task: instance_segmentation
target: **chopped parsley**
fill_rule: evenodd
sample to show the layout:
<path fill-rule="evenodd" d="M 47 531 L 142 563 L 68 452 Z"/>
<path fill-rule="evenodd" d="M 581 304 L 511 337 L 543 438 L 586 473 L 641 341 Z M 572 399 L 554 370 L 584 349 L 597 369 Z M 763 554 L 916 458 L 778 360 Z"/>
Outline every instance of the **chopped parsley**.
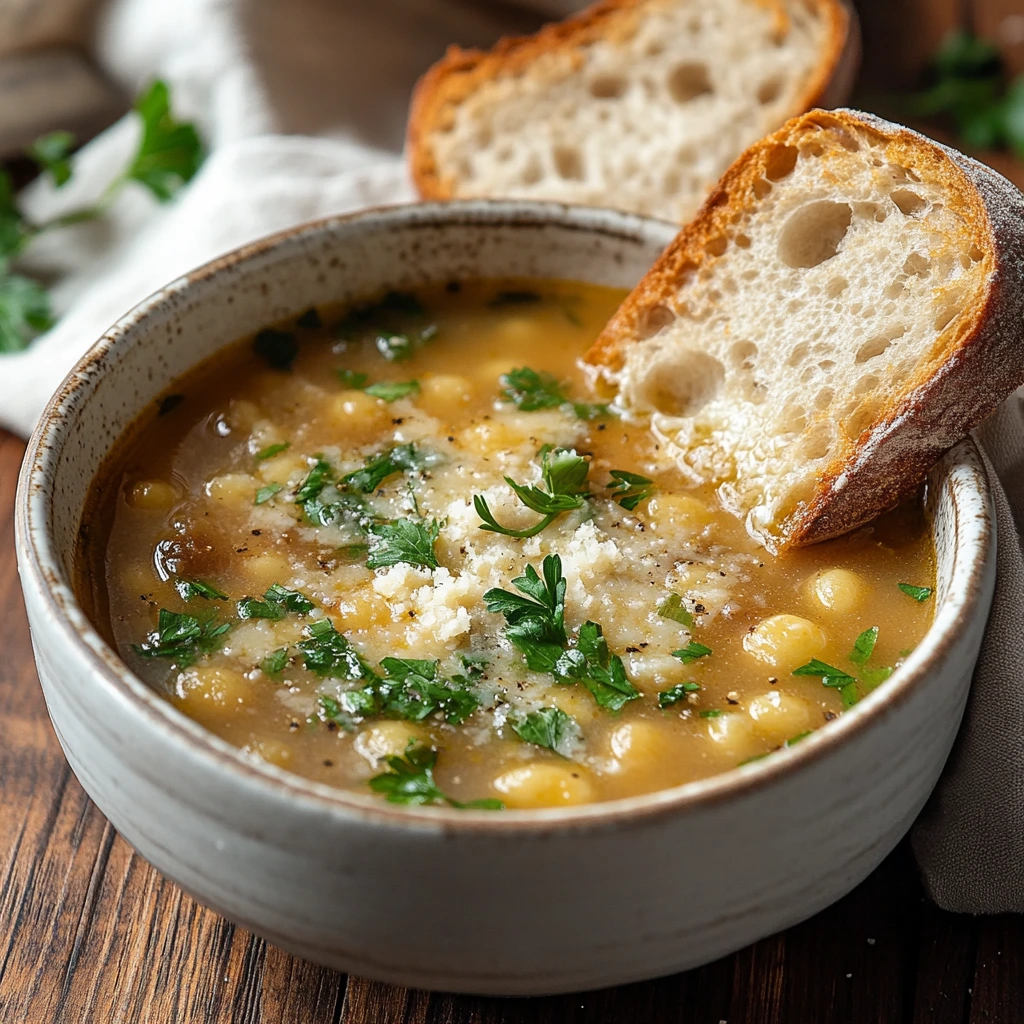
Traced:
<path fill-rule="evenodd" d="M 389 403 L 419 392 L 420 386 L 418 380 L 380 382 L 364 387 L 365 393 Z"/>
<path fill-rule="evenodd" d="M 818 676 L 826 687 L 835 688 L 839 690 L 843 708 L 847 709 L 853 706 L 859 699 L 859 691 L 856 678 L 817 659 L 813 659 L 809 662 L 793 671 L 793 675 L 804 676 Z"/>
<path fill-rule="evenodd" d="M 259 355 L 272 367 L 279 370 L 285 371 L 290 369 L 298 352 L 298 345 L 294 337 L 291 333 L 272 328 L 266 328 L 257 333 L 253 342 L 253 349 Z"/>
<path fill-rule="evenodd" d="M 721 717 L 726 713 L 719 709 L 707 709 L 699 712 L 699 717 L 706 719 Z"/>
<path fill-rule="evenodd" d="M 485 655 L 473 653 L 464 653 L 460 655 L 460 659 L 465 669 L 470 676 L 478 676 L 482 675 L 489 664 L 489 660 Z"/>
<path fill-rule="evenodd" d="M 677 658 L 685 664 L 689 664 L 712 653 L 712 649 L 691 639 L 685 647 L 672 652 L 672 656 Z"/>
<path fill-rule="evenodd" d="M 686 609 L 679 594 L 673 592 L 657 609 L 658 615 L 675 621 L 688 628 L 692 628 L 696 624 L 691 612 Z"/>
<path fill-rule="evenodd" d="M 650 497 L 654 487 L 653 480 L 638 474 L 622 470 L 610 470 L 612 481 L 607 488 L 614 493 L 616 502 L 628 511 L 634 511 L 638 504 Z"/>
<path fill-rule="evenodd" d="M 336 370 L 336 374 L 343 385 L 348 388 L 362 390 L 367 384 L 369 380 L 369 374 L 345 368 Z"/>
<path fill-rule="evenodd" d="M 370 459 L 365 466 L 341 478 L 341 483 L 365 494 L 373 492 L 390 476 L 403 472 L 421 471 L 439 463 L 439 456 L 435 453 L 418 449 L 412 442 L 388 450 Z"/>
<path fill-rule="evenodd" d="M 812 734 L 814 730 L 806 730 L 786 740 L 783 744 L 783 748 L 789 748 L 795 745 Z"/>
<path fill-rule="evenodd" d="M 369 785 L 372 790 L 383 795 L 389 802 L 410 805 L 426 805 L 443 803 L 458 809 L 476 809 L 499 810 L 505 807 L 501 801 L 494 799 L 482 799 L 465 802 L 458 801 L 444 794 L 434 780 L 433 772 L 437 759 L 437 750 L 420 745 L 411 740 L 402 756 L 392 755 L 385 759 L 389 771 L 369 779 Z"/>
<path fill-rule="evenodd" d="M 690 693 L 700 692 L 701 686 L 695 682 L 685 682 L 676 684 L 667 690 L 659 692 L 658 697 L 658 706 L 662 709 L 666 709 L 686 699 Z"/>
<path fill-rule="evenodd" d="M 512 720 L 511 725 L 516 735 L 524 741 L 552 751 L 563 757 L 568 757 L 574 745 L 580 737 L 580 728 L 572 717 L 556 707 L 544 707 Z"/>
<path fill-rule="evenodd" d="M 435 519 L 425 522 L 417 522 L 410 519 L 400 519 L 390 522 L 370 525 L 368 529 L 373 541 L 369 549 L 367 567 L 371 569 L 383 568 L 401 563 L 433 569 L 439 567 L 434 547 L 440 531 L 440 523 Z"/>
<path fill-rule="evenodd" d="M 315 462 L 307 475 L 300 484 L 295 494 L 295 503 L 301 504 L 318 497 L 323 489 L 332 479 L 332 468 L 320 453 L 314 456 Z"/>
<path fill-rule="evenodd" d="M 313 602 L 300 592 L 288 589 L 275 582 L 266 592 L 262 599 L 246 597 L 238 601 L 238 614 L 241 619 L 264 619 L 276 621 L 282 619 L 288 611 L 303 615 L 313 610 L 314 606 Z"/>
<path fill-rule="evenodd" d="M 378 351 L 386 360 L 395 362 L 402 361 L 410 357 L 413 353 L 415 345 L 412 338 L 407 333 L 387 333 L 378 335 L 375 342 Z"/>
<path fill-rule="evenodd" d="M 196 597 L 208 600 L 217 600 L 224 601 L 229 600 L 228 596 L 212 585 L 203 581 L 178 578 L 174 582 L 174 586 L 182 600 L 189 601 Z"/>
<path fill-rule="evenodd" d="M 322 619 L 306 627 L 305 633 L 307 638 L 296 645 L 302 656 L 306 668 L 318 676 L 354 680 L 363 678 L 372 679 L 378 678 L 343 634 L 336 631 L 329 619 Z"/>
<path fill-rule="evenodd" d="M 559 555 L 547 555 L 542 564 L 542 576 L 529 564 L 523 576 L 511 581 L 520 594 L 494 588 L 483 594 L 487 611 L 502 614 L 506 620 L 504 635 L 523 655 L 530 670 L 552 674 L 559 683 L 580 682 L 589 690 L 599 706 L 615 711 L 640 695 L 628 680 L 621 658 L 610 653 L 600 625 L 591 621 L 584 622 L 571 646 L 564 625 L 564 607 L 566 584 Z"/>
<path fill-rule="evenodd" d="M 571 408 L 579 419 L 591 420 L 608 414 L 608 404 L 578 403 L 569 399 L 557 378 L 549 372 L 541 372 L 526 367 L 511 370 L 499 378 L 503 397 L 525 412 L 566 406 Z"/>
<path fill-rule="evenodd" d="M 219 638 L 231 628 L 230 622 L 217 624 L 212 616 L 202 620 L 192 615 L 177 613 L 161 608 L 159 612 L 157 630 L 149 635 L 142 644 L 132 645 L 134 651 L 140 656 L 146 658 L 170 658 L 181 668 L 191 665 L 201 653 L 208 653 L 217 647 Z"/>
<path fill-rule="evenodd" d="M 849 660 L 859 665 L 864 665 L 872 655 L 879 633 L 879 627 L 874 626 L 863 631 L 856 639 L 852 650 L 849 655 Z"/>
<path fill-rule="evenodd" d="M 255 454 L 255 460 L 262 461 L 271 458 L 289 449 L 291 444 L 288 442 L 283 442 L 272 444 L 264 448 Z"/>
<path fill-rule="evenodd" d="M 534 536 L 553 523 L 562 513 L 581 508 L 589 496 L 586 486 L 589 469 L 589 461 L 572 450 L 546 447 L 541 452 L 542 476 L 546 491 L 534 485 L 521 485 L 508 477 L 504 478 L 525 506 L 543 516 L 536 524 L 521 531 L 502 526 L 496 521 L 483 495 L 474 495 L 474 507 L 482 522 L 481 530 L 517 538 L 526 538 Z"/>
<path fill-rule="evenodd" d="M 440 710 L 449 724 L 460 725 L 480 706 L 480 700 L 473 691 L 467 678 L 459 675 L 448 680 L 439 675 L 437 661 L 393 658 L 383 658 L 380 665 L 387 677 L 374 684 L 380 700 L 380 712 L 389 716 L 419 721 Z"/>
<path fill-rule="evenodd" d="M 933 595 L 933 588 L 917 586 L 905 583 L 898 583 L 898 589 L 916 601 L 922 603 L 928 600 Z"/>
<path fill-rule="evenodd" d="M 257 490 L 254 502 L 255 505 L 261 505 L 269 501 L 278 493 L 283 489 L 283 485 L 275 482 L 264 486 Z"/>
<path fill-rule="evenodd" d="M 289 659 L 289 653 L 287 648 L 279 648 L 265 657 L 259 665 L 264 674 L 271 676 L 278 674 L 284 670 L 288 663 Z"/>

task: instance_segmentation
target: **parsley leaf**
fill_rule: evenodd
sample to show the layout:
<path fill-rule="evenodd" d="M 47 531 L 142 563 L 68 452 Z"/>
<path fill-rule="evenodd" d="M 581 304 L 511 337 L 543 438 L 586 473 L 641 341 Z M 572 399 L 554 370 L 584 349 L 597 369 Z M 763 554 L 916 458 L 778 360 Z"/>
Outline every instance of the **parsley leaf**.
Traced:
<path fill-rule="evenodd" d="M 916 586 L 905 583 L 898 583 L 898 589 L 916 601 L 922 603 L 926 601 L 933 595 L 933 588 Z"/>
<path fill-rule="evenodd" d="M 586 485 L 590 462 L 572 450 L 545 447 L 542 451 L 542 476 L 547 492 L 534 485 L 520 485 L 507 476 L 505 481 L 528 508 L 545 517 L 530 528 L 515 530 L 500 525 L 495 519 L 483 495 L 474 495 L 474 507 L 482 522 L 481 530 L 518 538 L 528 538 L 541 532 L 564 512 L 581 508 L 589 496 Z"/>
<path fill-rule="evenodd" d="M 329 619 L 322 619 L 306 627 L 306 639 L 296 645 L 303 657 L 305 667 L 319 676 L 354 680 L 363 678 L 372 679 L 378 678 L 343 634 L 336 631 Z"/>
<path fill-rule="evenodd" d="M 369 380 L 369 375 L 365 373 L 345 368 L 335 370 L 336 374 L 343 385 L 348 388 L 357 390 L 361 390 L 365 387 Z"/>
<path fill-rule="evenodd" d="M 288 648 L 279 648 L 265 657 L 260 664 L 261 671 L 268 676 L 273 676 L 283 671 L 289 660 Z"/>
<path fill-rule="evenodd" d="M 512 720 L 511 725 L 514 732 L 524 741 L 552 751 L 567 758 L 580 736 L 580 730 L 576 720 L 557 707 L 545 707 Z"/>
<path fill-rule="evenodd" d="M 376 569 L 403 563 L 433 569 L 438 567 L 434 546 L 440 531 L 440 525 L 436 519 L 426 522 L 418 522 L 408 519 L 401 519 L 391 522 L 369 526 L 369 532 L 376 542 L 370 547 L 367 568 Z"/>
<path fill-rule="evenodd" d="M 484 593 L 484 601 L 488 612 L 502 614 L 506 620 L 505 637 L 525 656 L 528 666 L 535 671 L 552 672 L 568 641 L 564 623 L 564 603 L 567 583 L 562 575 L 561 558 L 557 555 L 548 555 L 542 562 L 542 579 L 532 565 L 527 565 L 523 576 L 513 580 L 512 584 L 521 594 L 494 588 Z"/>
<path fill-rule="evenodd" d="M 290 333 L 273 328 L 267 328 L 258 332 L 253 341 L 253 348 L 255 352 L 268 362 L 271 367 L 280 370 L 285 371 L 290 369 L 298 352 L 298 345 L 294 336 Z"/>
<path fill-rule="evenodd" d="M 712 653 L 712 649 L 691 639 L 685 647 L 672 652 L 672 656 L 677 658 L 685 664 L 689 664 Z"/>
<path fill-rule="evenodd" d="M 257 490 L 254 502 L 255 505 L 262 505 L 270 500 L 283 489 L 283 485 L 276 483 L 271 483 L 262 487 Z"/>
<path fill-rule="evenodd" d="M 137 655 L 146 658 L 172 658 L 179 668 L 184 668 L 192 664 L 200 653 L 208 653 L 218 646 L 217 640 L 232 627 L 230 623 L 216 624 L 213 617 L 203 620 L 191 615 L 173 612 L 163 608 L 159 610 L 157 630 L 149 635 L 142 644 L 132 646 Z"/>
<path fill-rule="evenodd" d="M 271 458 L 289 449 L 290 447 L 290 442 L 282 442 L 280 443 L 272 444 L 262 449 L 255 454 L 256 461 L 263 461 Z"/>
<path fill-rule="evenodd" d="M 295 503 L 301 504 L 311 499 L 318 497 L 323 489 L 332 480 L 332 468 L 322 455 L 318 454 L 314 456 L 315 462 L 307 475 L 300 484 L 295 494 Z"/>
<path fill-rule="evenodd" d="M 586 420 L 594 419 L 608 414 L 608 404 L 576 403 L 567 397 L 560 382 L 550 372 L 541 372 L 526 367 L 511 370 L 499 378 L 503 397 L 514 404 L 522 411 L 532 411 L 567 406 L 571 406 L 577 417 Z"/>
<path fill-rule="evenodd" d="M 364 387 L 365 393 L 389 403 L 419 392 L 420 386 L 418 380 L 380 382 Z"/>
<path fill-rule="evenodd" d="M 884 666 L 872 669 L 863 669 L 860 676 L 860 681 L 867 687 L 868 693 L 891 676 L 894 670 L 892 667 Z"/>
<path fill-rule="evenodd" d="M 370 779 L 369 784 L 372 790 L 385 796 L 389 802 L 411 805 L 425 805 L 443 803 L 458 809 L 477 809 L 500 810 L 504 807 L 501 801 L 494 799 L 484 799 L 462 802 L 446 796 L 434 781 L 433 772 L 437 759 L 437 750 L 420 745 L 411 740 L 402 756 L 391 755 L 385 759 L 389 770 Z"/>
<path fill-rule="evenodd" d="M 706 719 L 721 717 L 726 713 L 719 709 L 707 709 L 699 712 L 699 717 Z"/>
<path fill-rule="evenodd" d="M 459 655 L 463 666 L 470 676 L 477 676 L 482 675 L 489 664 L 489 660 L 485 655 L 474 653 L 464 653 Z"/>
<path fill-rule="evenodd" d="M 71 179 L 72 171 L 69 155 L 76 139 L 70 132 L 58 130 L 37 138 L 28 150 L 29 157 L 37 163 L 42 170 L 49 173 L 55 186 L 59 189 Z"/>
<path fill-rule="evenodd" d="M 207 600 L 218 600 L 225 601 L 229 599 L 227 595 L 208 583 L 198 580 L 187 580 L 179 578 L 174 581 L 175 588 L 182 600 L 189 601 L 196 597 L 203 598 Z"/>
<path fill-rule="evenodd" d="M 286 588 L 275 582 L 266 592 L 265 599 L 279 605 L 296 614 L 303 615 L 313 610 L 314 604 L 310 599 L 300 592 Z"/>
<path fill-rule="evenodd" d="M 680 594 L 672 593 L 657 609 L 658 615 L 675 621 L 688 628 L 693 628 L 695 621 L 691 612 L 684 607 Z"/>
<path fill-rule="evenodd" d="M 313 610 L 314 604 L 302 593 L 288 589 L 275 582 L 266 592 L 263 599 L 245 597 L 238 602 L 238 613 L 241 619 L 265 619 L 275 621 L 282 619 L 288 611 L 303 615 Z"/>
<path fill-rule="evenodd" d="M 142 119 L 143 132 L 139 147 L 124 178 L 143 184 L 160 202 L 167 202 L 181 186 L 192 179 L 203 160 L 203 146 L 194 124 L 174 120 L 170 107 L 169 86 L 157 79 L 138 100 L 133 107 Z"/>
<path fill-rule="evenodd" d="M 856 681 L 854 677 L 843 671 L 814 658 L 806 664 L 795 669 L 792 674 L 796 676 L 815 676 L 821 678 L 825 686 L 835 688 L 841 688 Z"/>
<path fill-rule="evenodd" d="M 618 711 L 628 702 L 640 697 L 639 691 L 629 682 L 621 657 L 610 653 L 600 625 L 588 620 L 580 627 L 575 646 L 566 650 L 555 666 L 555 674 L 565 679 L 579 681 L 588 689 L 598 705 L 613 711 Z"/>
<path fill-rule="evenodd" d="M 864 665 L 872 655 L 879 633 L 879 627 L 874 626 L 863 631 L 856 639 L 852 650 L 849 655 L 849 660 L 859 665 Z"/>
<path fill-rule="evenodd" d="M 609 490 L 614 493 L 616 502 L 628 511 L 634 511 L 639 503 L 647 499 L 653 491 L 653 480 L 631 472 L 620 470 L 609 470 L 613 482 L 608 485 Z"/>
<path fill-rule="evenodd" d="M 691 693 L 700 692 L 701 686 L 695 682 L 685 682 L 676 684 L 667 690 L 659 692 L 658 697 L 658 704 L 659 708 L 664 709 L 671 707 L 683 700 Z"/>
<path fill-rule="evenodd" d="M 49 328 L 53 323 L 48 293 L 40 283 L 21 275 L 6 273 L 4 260 L 0 257 L 0 353 L 8 353 L 23 350 L 36 334 Z"/>
<path fill-rule="evenodd" d="M 363 493 L 370 493 L 376 490 L 388 477 L 401 472 L 421 471 L 439 463 L 439 458 L 435 453 L 419 450 L 412 442 L 391 449 L 380 454 L 368 461 L 364 467 L 342 477 L 341 483 L 346 486 L 350 486 Z"/>
<path fill-rule="evenodd" d="M 449 724 L 462 724 L 479 706 L 480 702 L 466 678 L 458 676 L 451 680 L 444 680 L 438 673 L 438 662 L 387 657 L 379 664 L 388 677 L 375 685 L 381 699 L 383 712 L 388 715 L 419 721 L 438 711 L 442 712 Z"/>

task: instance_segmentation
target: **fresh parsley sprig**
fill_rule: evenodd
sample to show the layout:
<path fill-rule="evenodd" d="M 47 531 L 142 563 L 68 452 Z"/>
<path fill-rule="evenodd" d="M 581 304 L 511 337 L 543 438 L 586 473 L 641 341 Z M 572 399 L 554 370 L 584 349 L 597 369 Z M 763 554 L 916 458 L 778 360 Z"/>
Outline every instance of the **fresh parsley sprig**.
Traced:
<path fill-rule="evenodd" d="M 527 367 L 510 370 L 499 378 L 502 396 L 524 412 L 563 407 L 571 408 L 579 419 L 592 420 L 609 414 L 608 404 L 575 402 L 568 398 L 561 384 L 554 375 L 545 371 L 539 372 Z"/>
<path fill-rule="evenodd" d="M 542 477 L 546 491 L 534 485 L 523 485 L 506 476 L 504 479 L 526 507 L 544 517 L 533 526 L 517 531 L 499 524 L 490 510 L 486 498 L 480 494 L 474 495 L 474 507 L 482 522 L 481 530 L 516 538 L 529 538 L 541 532 L 562 514 L 582 507 L 589 496 L 586 485 L 589 468 L 589 461 L 572 450 L 545 447 L 541 455 Z"/>
<path fill-rule="evenodd" d="M 48 291 L 43 283 L 12 271 L 11 265 L 33 239 L 52 230 L 102 218 L 124 187 L 133 182 L 145 187 L 160 203 L 169 200 L 177 189 L 195 175 L 203 159 L 203 146 L 194 124 L 175 120 L 171 112 L 169 89 L 163 81 L 156 81 L 136 101 L 134 109 L 143 125 L 139 143 L 128 167 L 111 181 L 96 203 L 42 222 L 33 222 L 18 208 L 10 175 L 0 168 L 0 353 L 20 351 L 38 334 L 53 325 Z M 41 137 L 29 148 L 28 155 L 59 189 L 74 176 L 69 155 L 75 139 L 63 130 Z"/>
<path fill-rule="evenodd" d="M 848 657 L 851 662 L 860 666 L 859 679 L 818 659 L 814 659 L 794 671 L 794 676 L 819 676 L 826 687 L 838 689 L 844 709 L 849 709 L 861 699 L 862 688 L 868 692 L 889 677 L 894 670 L 888 666 L 869 668 L 865 665 L 873 655 L 880 629 L 873 625 L 859 634 Z"/>
<path fill-rule="evenodd" d="M 217 648 L 219 639 L 231 628 L 231 622 L 217 623 L 213 616 L 203 618 L 181 613 L 177 613 L 161 608 L 158 614 L 157 630 L 151 633 L 143 643 L 132 646 L 135 653 L 144 658 L 165 658 L 173 660 L 179 668 L 189 667 L 202 653 L 208 653 Z"/>
<path fill-rule="evenodd" d="M 352 680 L 364 679 L 375 680 L 379 678 L 344 635 L 337 631 L 330 620 L 322 619 L 305 627 L 306 639 L 296 645 L 302 656 L 306 668 L 318 676 Z"/>
<path fill-rule="evenodd" d="M 524 741 L 549 750 L 563 757 L 569 757 L 581 734 L 578 724 L 573 717 L 556 707 L 544 707 L 511 720 L 511 726 L 516 735 Z"/>
<path fill-rule="evenodd" d="M 475 809 L 500 810 L 505 806 L 500 800 L 488 798 L 462 802 L 447 796 L 438 786 L 432 774 L 438 757 L 436 750 L 411 741 L 404 754 L 388 756 L 385 760 L 389 770 L 370 779 L 369 784 L 372 790 L 383 795 L 389 802 L 410 805 L 446 804 L 456 809 Z"/>
<path fill-rule="evenodd" d="M 390 522 L 370 525 L 368 530 L 373 540 L 369 549 L 366 567 L 373 569 L 388 567 L 401 563 L 432 569 L 439 568 L 434 546 L 440 534 L 441 525 L 435 518 L 427 522 L 408 519 L 399 519 Z"/>
<path fill-rule="evenodd" d="M 654 481 L 642 475 L 622 470 L 610 470 L 612 481 L 608 486 L 618 504 L 628 511 L 634 511 L 640 503 L 650 497 L 654 489 Z"/>

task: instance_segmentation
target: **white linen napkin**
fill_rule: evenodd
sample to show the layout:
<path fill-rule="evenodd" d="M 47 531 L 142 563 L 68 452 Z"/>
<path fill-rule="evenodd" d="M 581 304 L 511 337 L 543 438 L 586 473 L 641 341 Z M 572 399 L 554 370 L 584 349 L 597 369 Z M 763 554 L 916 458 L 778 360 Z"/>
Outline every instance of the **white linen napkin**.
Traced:
<path fill-rule="evenodd" d="M 177 115 L 197 121 L 212 151 L 200 173 L 172 204 L 160 207 L 141 189 L 126 189 L 102 224 L 79 225 L 41 239 L 29 255 L 32 268 L 60 280 L 52 292 L 60 322 L 25 354 L 0 357 L 0 426 L 27 436 L 48 398 L 73 363 L 116 318 L 165 282 L 240 244 L 310 218 L 414 198 L 399 152 L 409 90 L 416 77 L 452 41 L 484 45 L 503 32 L 529 29 L 540 16 L 486 0 L 396 0 L 327 4 L 311 0 L 118 0 L 101 17 L 96 53 L 107 72 L 133 94 L 158 76 L 170 82 Z M 913 844 L 929 893 L 944 908 L 969 912 L 1024 911 L 1024 691 L 1020 684 L 1024 653 L 1024 567 L 1019 530 L 1024 523 L 1024 399 L 1015 396 L 979 431 L 998 502 L 999 564 L 994 605 L 964 724 L 944 776 L 914 831 Z M 128 117 L 86 146 L 77 158 L 75 179 L 60 193 L 38 181 L 25 199 L 30 215 L 45 218 L 95 198 L 128 158 L 137 126 Z M 539 11 L 556 16 L 582 5 L 579 0 L 531 0 Z"/>

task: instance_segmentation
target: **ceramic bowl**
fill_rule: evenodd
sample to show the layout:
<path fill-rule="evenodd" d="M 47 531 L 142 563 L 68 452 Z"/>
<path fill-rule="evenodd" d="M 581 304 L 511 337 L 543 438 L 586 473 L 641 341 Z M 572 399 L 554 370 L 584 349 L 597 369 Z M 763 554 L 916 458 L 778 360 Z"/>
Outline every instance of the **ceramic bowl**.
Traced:
<path fill-rule="evenodd" d="M 928 497 L 938 558 L 935 624 L 902 669 L 856 707 L 794 748 L 712 778 L 644 796 L 570 809 L 493 812 L 398 807 L 317 784 L 248 758 L 177 711 L 131 673 L 85 617 L 70 583 L 88 489 L 117 438 L 177 377 L 240 336 L 317 304 L 446 279 L 513 275 L 631 286 L 675 233 L 672 225 L 607 211 L 518 202 L 402 206 L 313 223 L 248 246 L 169 284 L 117 323 L 71 373 L 50 403 L 28 446 L 17 504 L 18 556 L 40 678 L 57 735 L 79 781 L 124 837 L 151 863 L 197 899 L 289 951 L 344 971 L 416 987 L 483 993 L 539 994 L 612 985 L 662 975 L 709 961 L 816 913 L 860 882 L 905 834 L 934 786 L 957 732 L 991 597 L 994 572 L 993 515 L 986 476 L 972 441 L 959 444 L 932 474 Z"/>

